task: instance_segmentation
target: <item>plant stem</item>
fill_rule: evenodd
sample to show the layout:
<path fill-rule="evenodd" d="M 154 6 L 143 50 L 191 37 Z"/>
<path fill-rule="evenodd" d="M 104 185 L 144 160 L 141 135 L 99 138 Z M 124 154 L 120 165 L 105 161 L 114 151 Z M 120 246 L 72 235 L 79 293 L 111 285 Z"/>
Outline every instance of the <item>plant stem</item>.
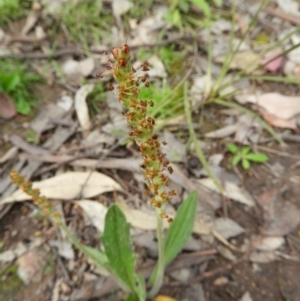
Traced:
<path fill-rule="evenodd" d="M 157 208 L 156 213 L 157 211 L 157 230 L 158 250 L 158 256 L 157 271 L 155 280 L 151 290 L 149 293 L 149 297 L 152 298 L 157 294 L 163 282 L 163 278 L 165 265 L 164 252 L 164 243 L 165 245 L 164 238 L 163 220 L 160 216 L 160 212 Z"/>

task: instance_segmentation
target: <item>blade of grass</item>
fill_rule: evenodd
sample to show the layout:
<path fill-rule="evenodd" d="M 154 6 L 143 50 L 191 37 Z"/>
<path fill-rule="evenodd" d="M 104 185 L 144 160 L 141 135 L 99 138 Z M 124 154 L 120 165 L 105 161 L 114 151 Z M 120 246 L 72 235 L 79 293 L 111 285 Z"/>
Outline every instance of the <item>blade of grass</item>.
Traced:
<path fill-rule="evenodd" d="M 190 136 L 195 146 L 195 149 L 198 157 L 208 175 L 213 181 L 220 192 L 224 194 L 224 190 L 219 181 L 216 177 L 212 172 L 208 163 L 201 148 L 200 144 L 196 136 L 192 123 L 191 109 L 187 90 L 188 90 L 188 84 L 189 83 L 185 82 L 184 87 L 184 98 L 185 112 L 187 123 L 189 130 Z"/>
<path fill-rule="evenodd" d="M 235 49 L 232 54 L 232 44 L 234 36 L 234 22 L 230 23 L 233 25 L 231 26 L 230 39 L 229 49 L 227 52 L 224 63 L 223 63 L 221 71 L 217 79 L 212 92 L 212 97 L 216 95 L 221 88 L 221 83 L 227 73 L 229 69 L 229 67 L 234 57 L 239 50 L 243 42 L 248 34 L 252 28 L 256 23 L 258 18 L 258 16 L 261 10 L 269 1 L 270 0 L 263 0 L 260 5 L 252 19 L 247 29 L 242 36 L 239 42 L 239 43 Z M 232 8 L 233 16 L 236 9 L 236 1 L 234 1 L 234 6 L 233 4 Z"/>
<path fill-rule="evenodd" d="M 162 99 L 155 107 L 151 112 L 151 116 L 155 116 L 160 110 L 161 112 L 162 107 L 166 106 L 168 103 L 172 101 L 172 97 L 174 97 L 177 90 L 183 85 L 190 75 L 192 71 L 192 68 L 190 68 L 183 78 L 181 80 L 174 88 L 170 94 Z"/>
<path fill-rule="evenodd" d="M 259 54 L 258 58 L 252 62 L 248 63 L 243 70 L 241 70 L 232 76 L 232 78 L 227 82 L 219 86 L 219 91 L 223 89 L 237 81 L 245 72 L 246 71 L 254 65 L 252 64 L 257 64 L 265 55 L 275 49 L 294 34 L 300 31 L 300 26 L 298 27 L 297 27 L 290 33 L 280 40 L 274 43 L 274 45 L 268 48 Z M 280 56 L 284 54 L 286 54 L 294 49 L 299 47 L 299 45 L 298 44 L 291 47 L 287 50 L 281 53 L 277 56 L 273 58 L 268 63 Z M 259 66 L 252 71 L 252 72 L 256 71 L 256 70 L 261 67 Z"/>
<path fill-rule="evenodd" d="M 254 75 L 247 77 L 248 79 L 265 81 L 278 82 L 290 84 L 300 84 L 300 78 L 298 77 L 283 77 L 279 76 L 261 75 Z"/>

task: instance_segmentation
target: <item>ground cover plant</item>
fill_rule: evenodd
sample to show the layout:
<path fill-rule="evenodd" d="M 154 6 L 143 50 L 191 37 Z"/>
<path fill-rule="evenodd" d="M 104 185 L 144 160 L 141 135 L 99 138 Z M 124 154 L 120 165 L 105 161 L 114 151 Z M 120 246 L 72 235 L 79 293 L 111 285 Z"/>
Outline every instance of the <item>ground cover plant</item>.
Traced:
<path fill-rule="evenodd" d="M 0 41 L 1 78 L 0 109 L 0 299 L 19 301 L 139 300 L 174 301 L 298 300 L 300 296 L 298 281 L 300 208 L 299 197 L 299 116 L 300 112 L 299 87 L 299 3 L 295 0 L 245 1 L 177 0 L 47 1 L 13 1 L 0 12 Z M 28 91 L 25 103 L 31 111 L 21 111 L 16 98 Z M 28 80 L 32 74 L 44 81 Z M 19 7 L 18 14 L 12 13 L 11 6 Z"/>
<path fill-rule="evenodd" d="M 109 207 L 105 220 L 105 228 L 101 239 L 105 249 L 105 253 L 81 244 L 70 232 L 66 226 L 62 224 L 62 220 L 59 213 L 54 210 L 50 202 L 42 195 L 38 189 L 33 189 L 31 182 L 26 182 L 24 178 L 15 171 L 10 172 L 12 181 L 31 197 L 34 203 L 41 209 L 44 216 L 53 220 L 57 226 L 61 226 L 71 242 L 102 270 L 111 274 L 122 289 L 129 294 L 125 299 L 144 301 L 148 297 L 152 298 L 156 296 L 162 285 L 165 268 L 179 253 L 191 234 L 194 222 L 197 198 L 197 192 L 192 192 L 179 208 L 178 212 L 174 220 L 165 213 L 165 207 L 172 196 L 177 195 L 174 190 L 164 192 L 169 180 L 164 171 L 173 172 L 172 168 L 162 152 L 158 136 L 153 132 L 155 120 L 147 115 L 147 106 L 154 106 L 154 102 L 139 99 L 140 85 L 149 85 L 147 72 L 138 77 L 130 62 L 130 49 L 125 43 L 120 49 L 114 48 L 112 52 L 115 60 L 113 64 L 114 76 L 118 83 L 116 88 L 119 99 L 125 110 L 122 114 L 126 117 L 130 130 L 129 136 L 133 137 L 139 147 L 144 160 L 142 164 L 144 169 L 144 178 L 149 190 L 144 193 L 151 196 L 151 202 L 157 213 L 157 234 L 159 253 L 158 262 L 150 278 L 149 283 L 152 287 L 147 295 L 144 277 L 135 272 L 135 258 L 130 241 L 130 228 L 122 211 L 114 204 Z M 165 238 L 163 224 L 164 219 L 172 224 Z M 148 64 L 144 63 L 141 71 L 149 71 Z"/>
<path fill-rule="evenodd" d="M 34 84 L 42 81 L 42 77 L 38 75 L 28 72 L 28 70 L 18 62 L 14 61 L 6 61 L 4 60 L 0 62 L 0 92 L 4 93 L 12 98 L 12 99 L 15 104 L 17 112 L 24 115 L 28 115 L 32 113 L 32 109 L 36 106 L 35 98 L 32 92 Z"/>

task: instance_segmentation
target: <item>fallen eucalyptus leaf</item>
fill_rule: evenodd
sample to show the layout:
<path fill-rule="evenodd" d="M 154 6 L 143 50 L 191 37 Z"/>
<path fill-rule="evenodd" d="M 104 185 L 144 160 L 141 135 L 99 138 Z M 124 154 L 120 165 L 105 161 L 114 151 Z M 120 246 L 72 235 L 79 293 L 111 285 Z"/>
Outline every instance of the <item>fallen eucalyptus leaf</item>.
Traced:
<path fill-rule="evenodd" d="M 244 189 L 240 187 L 236 184 L 228 181 L 224 181 L 224 186 L 225 192 L 227 197 L 235 201 L 242 203 L 251 207 L 255 204 L 250 194 Z M 209 189 L 219 193 L 219 189 L 218 189 L 212 179 L 208 178 L 199 180 L 197 182 Z"/>
<path fill-rule="evenodd" d="M 259 95 L 251 95 L 245 98 L 246 101 L 257 105 L 265 109 L 269 113 L 281 119 L 285 119 L 287 120 L 291 118 L 300 113 L 300 96 L 288 96 L 282 95 L 278 93 L 266 93 Z"/>
<path fill-rule="evenodd" d="M 90 128 L 91 124 L 89 116 L 88 107 L 86 102 L 86 98 L 88 94 L 92 92 L 94 88 L 94 84 L 87 84 L 83 86 L 76 92 L 75 97 L 75 108 L 78 119 L 81 126 L 83 130 L 87 130 Z"/>
<path fill-rule="evenodd" d="M 43 194 L 46 198 L 51 199 L 73 200 L 76 198 L 89 175 L 91 172 L 67 172 L 39 182 L 33 182 L 33 188 L 39 188 L 42 196 Z M 82 197 L 87 198 L 96 196 L 106 192 L 117 190 L 122 190 L 121 186 L 111 178 L 104 174 L 97 172 L 93 172 L 91 175 L 82 192 Z M 11 195 L 12 196 L 7 197 L 0 201 L 0 205 L 13 202 L 20 201 L 24 201 L 32 198 L 21 190 L 18 190 Z"/>
<path fill-rule="evenodd" d="M 265 251 L 270 251 L 275 250 L 282 246 L 283 245 L 285 241 L 283 237 L 266 237 L 262 239 L 259 244 L 254 247 L 258 250 Z"/>
<path fill-rule="evenodd" d="M 85 214 L 88 218 L 92 224 L 92 225 L 96 227 L 101 234 L 104 230 L 104 226 L 105 216 L 107 212 L 107 207 L 100 203 L 96 201 L 86 200 L 81 200 L 76 202 L 76 204 L 80 206 L 84 211 Z"/>
<path fill-rule="evenodd" d="M 243 228 L 238 224 L 236 222 L 229 218 L 216 218 L 214 224 L 214 229 L 221 234 L 224 238 L 228 239 L 229 238 L 234 237 L 244 232 L 246 230 Z"/>

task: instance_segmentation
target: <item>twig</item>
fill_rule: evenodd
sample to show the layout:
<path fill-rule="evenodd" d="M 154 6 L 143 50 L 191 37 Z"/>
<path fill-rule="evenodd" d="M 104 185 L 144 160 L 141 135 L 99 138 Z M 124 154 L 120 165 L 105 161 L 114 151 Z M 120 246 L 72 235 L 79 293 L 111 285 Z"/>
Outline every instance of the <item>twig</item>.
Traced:
<path fill-rule="evenodd" d="M 55 247 L 54 247 L 50 245 L 51 249 L 55 256 L 57 260 L 59 266 L 66 280 L 70 286 L 73 286 L 74 284 L 71 279 L 61 259 Z"/>
<path fill-rule="evenodd" d="M 11 37 L 10 37 L 4 42 L 4 46 L 8 46 L 13 43 L 16 42 L 34 43 L 43 41 L 44 40 L 48 37 L 40 37 L 42 38 L 27 36 L 13 36 Z"/>
<path fill-rule="evenodd" d="M 276 9 L 271 8 L 267 8 L 265 9 L 267 13 L 273 16 L 278 17 L 295 25 L 300 25 L 300 18 L 298 17 L 294 17 Z"/>
<path fill-rule="evenodd" d="M 236 261 L 232 263 L 226 264 L 226 265 L 207 272 L 205 272 L 198 276 L 192 279 L 192 282 L 199 282 L 205 279 L 209 278 L 225 271 L 231 269 L 236 265 L 241 262 L 245 260 L 247 256 L 247 254 L 246 254 L 241 257 L 241 258 Z"/>

